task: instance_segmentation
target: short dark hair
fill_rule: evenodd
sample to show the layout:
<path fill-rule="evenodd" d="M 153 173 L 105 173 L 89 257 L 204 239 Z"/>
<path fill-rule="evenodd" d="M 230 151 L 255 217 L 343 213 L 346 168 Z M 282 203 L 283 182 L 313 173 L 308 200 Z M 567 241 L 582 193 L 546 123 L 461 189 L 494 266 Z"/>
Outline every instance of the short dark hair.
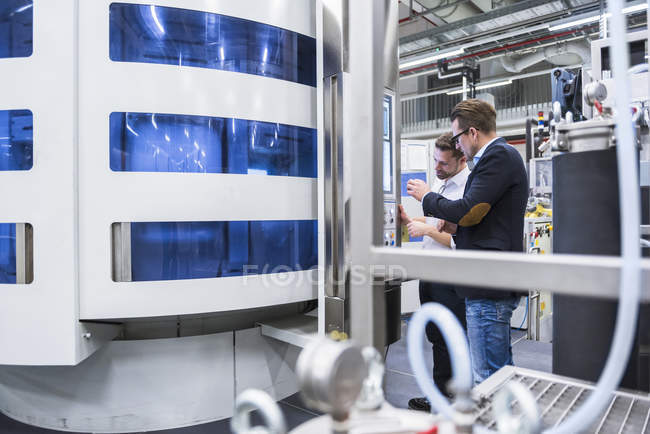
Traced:
<path fill-rule="evenodd" d="M 464 156 L 462 150 L 456 148 L 455 144 L 451 143 L 451 138 L 453 137 L 451 132 L 443 134 L 437 138 L 434 146 L 442 151 L 451 151 L 454 158 L 458 160 Z"/>
<path fill-rule="evenodd" d="M 484 101 L 476 99 L 469 99 L 460 102 L 455 106 L 450 116 L 451 122 L 458 119 L 458 127 L 462 130 L 472 127 L 484 132 L 496 132 L 496 112 L 493 106 Z"/>

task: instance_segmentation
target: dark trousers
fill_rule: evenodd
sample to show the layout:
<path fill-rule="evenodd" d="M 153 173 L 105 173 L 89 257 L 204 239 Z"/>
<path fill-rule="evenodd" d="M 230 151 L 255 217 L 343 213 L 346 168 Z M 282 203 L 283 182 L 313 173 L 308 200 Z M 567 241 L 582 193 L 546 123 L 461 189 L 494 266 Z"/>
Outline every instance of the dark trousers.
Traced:
<path fill-rule="evenodd" d="M 431 302 L 435 302 L 443 305 L 449 309 L 458 319 L 465 330 L 467 330 L 465 300 L 457 295 L 452 285 L 420 281 L 419 288 L 420 304 Z M 427 339 L 431 342 L 433 349 L 433 378 L 436 385 L 443 394 L 449 395 L 447 388 L 447 384 L 452 377 L 452 371 L 450 358 L 448 349 L 443 337 L 438 328 L 433 323 L 429 323 L 426 328 Z"/>

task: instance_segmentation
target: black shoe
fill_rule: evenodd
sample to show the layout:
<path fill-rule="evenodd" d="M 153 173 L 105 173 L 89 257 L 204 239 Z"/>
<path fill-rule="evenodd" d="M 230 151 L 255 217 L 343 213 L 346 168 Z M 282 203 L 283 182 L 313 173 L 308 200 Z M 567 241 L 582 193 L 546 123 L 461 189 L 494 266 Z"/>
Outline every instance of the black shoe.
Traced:
<path fill-rule="evenodd" d="M 413 398 L 408 401 L 408 405 L 409 409 L 415 410 L 418 411 L 431 412 L 431 406 L 427 398 L 423 397 L 416 397 L 418 398 Z"/>

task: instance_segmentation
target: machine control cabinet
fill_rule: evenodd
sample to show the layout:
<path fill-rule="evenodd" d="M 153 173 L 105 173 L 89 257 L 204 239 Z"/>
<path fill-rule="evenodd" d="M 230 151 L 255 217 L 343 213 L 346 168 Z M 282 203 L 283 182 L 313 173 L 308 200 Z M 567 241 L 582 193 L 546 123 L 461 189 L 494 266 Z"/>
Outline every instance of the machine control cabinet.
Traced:
<path fill-rule="evenodd" d="M 400 186 L 398 185 L 400 178 L 400 166 L 398 163 L 398 155 L 396 145 L 398 142 L 395 129 L 394 97 L 394 93 L 386 88 L 383 103 L 383 141 L 382 145 L 383 165 L 383 172 L 384 214 L 383 245 L 387 247 L 397 247 L 401 245 L 401 240 L 397 232 L 398 216 L 397 202 L 399 204 Z"/>

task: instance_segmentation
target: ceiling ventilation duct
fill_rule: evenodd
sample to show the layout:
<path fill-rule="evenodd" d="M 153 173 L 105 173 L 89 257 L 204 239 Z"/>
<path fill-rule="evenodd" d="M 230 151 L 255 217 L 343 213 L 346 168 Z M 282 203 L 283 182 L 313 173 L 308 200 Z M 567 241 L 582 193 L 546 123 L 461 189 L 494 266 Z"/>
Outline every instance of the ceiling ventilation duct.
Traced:
<path fill-rule="evenodd" d="M 538 49 L 534 53 L 518 56 L 519 55 L 505 56 L 500 58 L 501 64 L 507 72 L 518 73 L 529 67 L 542 61 L 546 61 L 554 65 L 561 66 L 576 64 L 590 64 L 591 60 L 590 47 L 589 43 L 582 41 L 574 41 L 565 43 L 559 43 L 555 45 Z"/>

